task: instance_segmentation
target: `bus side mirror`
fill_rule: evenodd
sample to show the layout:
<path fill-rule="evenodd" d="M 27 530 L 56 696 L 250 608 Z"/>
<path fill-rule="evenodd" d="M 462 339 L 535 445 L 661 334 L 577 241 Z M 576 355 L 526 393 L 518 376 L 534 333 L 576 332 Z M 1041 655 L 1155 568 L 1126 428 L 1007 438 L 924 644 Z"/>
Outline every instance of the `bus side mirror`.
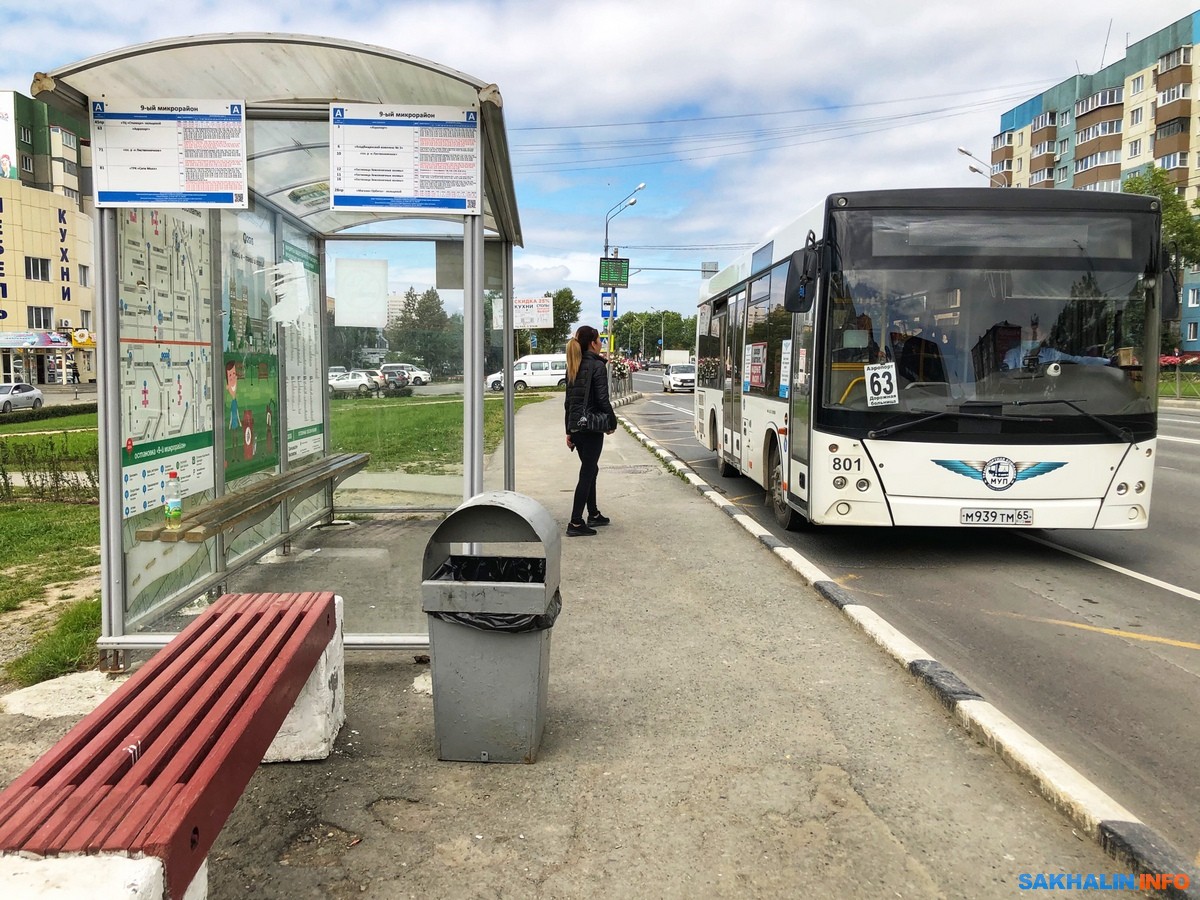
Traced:
<path fill-rule="evenodd" d="M 819 257 L 816 247 L 810 246 L 794 252 L 791 257 L 785 286 L 784 307 L 789 312 L 803 312 L 809 309 L 813 300 L 815 285 L 819 272 Z"/>

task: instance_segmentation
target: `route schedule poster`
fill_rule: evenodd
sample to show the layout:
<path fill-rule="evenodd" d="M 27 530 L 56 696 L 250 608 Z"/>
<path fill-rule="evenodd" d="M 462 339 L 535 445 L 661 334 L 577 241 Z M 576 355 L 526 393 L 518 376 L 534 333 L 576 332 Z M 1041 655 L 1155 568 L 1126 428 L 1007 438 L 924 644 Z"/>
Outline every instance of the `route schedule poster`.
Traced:
<path fill-rule="evenodd" d="M 172 206 L 242 208 L 247 206 L 247 165 L 244 101 L 153 99 L 97 100 L 91 102 L 91 127 L 95 199 L 98 207 Z"/>
<path fill-rule="evenodd" d="M 335 210 L 436 210 L 480 215 L 482 208 L 481 146 L 477 110 L 456 107 L 358 104 L 335 104 L 330 107 L 331 208 Z"/>
<path fill-rule="evenodd" d="M 122 510 L 126 519 L 163 506 L 168 471 L 177 470 L 184 497 L 214 488 L 212 350 L 213 307 L 211 283 L 211 237 L 207 213 L 186 210 L 172 211 L 128 209 L 119 217 L 119 375 L 121 412 Z"/>
<path fill-rule="evenodd" d="M 321 453 L 325 446 L 325 431 L 323 423 L 323 401 L 326 385 L 321 359 L 318 300 L 319 294 L 319 260 L 314 242 L 285 223 L 282 246 L 283 258 L 276 281 L 276 294 L 278 301 L 271 311 L 271 317 L 280 327 L 286 378 L 284 387 L 288 413 L 287 458 L 291 461 Z"/>

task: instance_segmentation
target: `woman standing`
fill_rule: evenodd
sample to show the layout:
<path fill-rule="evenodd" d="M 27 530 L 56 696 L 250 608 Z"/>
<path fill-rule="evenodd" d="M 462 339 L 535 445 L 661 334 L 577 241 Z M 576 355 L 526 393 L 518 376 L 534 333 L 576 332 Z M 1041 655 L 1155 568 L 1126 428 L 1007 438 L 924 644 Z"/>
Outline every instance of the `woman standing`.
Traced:
<path fill-rule="evenodd" d="M 605 434 L 614 433 L 616 420 L 609 398 L 606 362 L 600 355 L 600 336 L 595 328 L 584 325 L 579 328 L 567 345 L 567 386 L 564 404 L 567 448 L 579 452 L 580 472 L 574 495 L 571 517 L 566 532 L 568 536 L 596 535 L 595 526 L 609 525 L 610 519 L 601 514 L 597 504 L 596 483 Z M 603 430 L 580 430 L 578 422 L 593 413 L 603 414 L 611 427 Z M 588 513 L 586 523 L 583 517 L 585 505 Z"/>

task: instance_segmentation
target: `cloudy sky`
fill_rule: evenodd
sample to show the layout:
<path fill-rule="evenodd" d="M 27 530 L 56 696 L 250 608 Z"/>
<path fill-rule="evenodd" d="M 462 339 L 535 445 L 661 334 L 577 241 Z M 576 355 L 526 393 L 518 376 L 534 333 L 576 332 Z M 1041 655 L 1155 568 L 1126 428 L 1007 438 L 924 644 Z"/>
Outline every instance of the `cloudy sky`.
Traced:
<path fill-rule="evenodd" d="M 611 219 L 608 235 L 637 272 L 620 298 L 620 312 L 667 308 L 691 315 L 701 282 L 697 271 L 704 260 L 726 265 L 775 226 L 795 217 L 836 189 L 985 185 L 955 148 L 962 145 L 986 160 L 1003 111 L 1077 73 L 1089 74 L 1123 57 L 1125 47 L 1200 9 L 1200 0 L 1160 0 L 1148 5 L 1104 0 L 1011 0 L 1003 4 L 964 4 L 958 0 L 636 0 L 310 0 L 303 3 L 173 0 L 169 15 L 148 15 L 148 5 L 120 0 L 45 0 L 38 4 L 7 4 L 0 39 L 0 87 L 28 93 L 32 74 L 127 45 L 188 33 L 263 31 L 322 35 L 380 45 L 433 60 L 501 87 L 525 243 L 515 258 L 516 292 L 527 297 L 569 285 L 584 302 L 584 320 L 599 324 L 597 261 L 603 248 L 606 213 L 644 181 L 637 203 Z"/>

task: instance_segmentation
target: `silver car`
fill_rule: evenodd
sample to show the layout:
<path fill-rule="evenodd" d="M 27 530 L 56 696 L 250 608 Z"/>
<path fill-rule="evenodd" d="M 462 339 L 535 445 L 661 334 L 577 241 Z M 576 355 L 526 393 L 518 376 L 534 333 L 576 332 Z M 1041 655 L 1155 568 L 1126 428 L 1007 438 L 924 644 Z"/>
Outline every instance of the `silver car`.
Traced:
<path fill-rule="evenodd" d="M 694 391 L 695 387 L 696 368 L 694 364 L 687 363 L 685 364 L 675 364 L 667 366 L 662 376 L 663 392 L 687 391 Z"/>
<path fill-rule="evenodd" d="M 331 397 L 337 394 L 357 394 L 361 396 L 366 396 L 379 390 L 377 383 L 369 376 L 362 372 L 350 372 L 332 376 L 328 382 L 329 392 Z"/>
<path fill-rule="evenodd" d="M 0 384 L 0 412 L 7 413 L 15 409 L 24 408 L 38 409 L 43 406 L 44 400 L 42 392 L 37 388 L 27 383 L 21 382 Z"/>

